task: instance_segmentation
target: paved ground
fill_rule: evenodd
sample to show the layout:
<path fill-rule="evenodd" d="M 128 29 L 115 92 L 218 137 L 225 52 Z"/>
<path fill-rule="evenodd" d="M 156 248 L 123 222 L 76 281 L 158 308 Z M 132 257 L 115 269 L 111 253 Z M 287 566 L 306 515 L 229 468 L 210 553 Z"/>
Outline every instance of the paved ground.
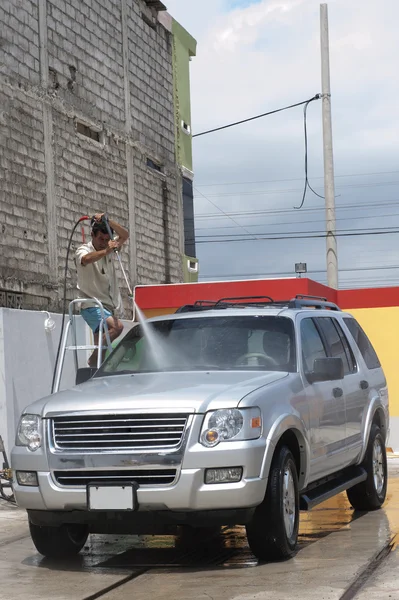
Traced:
<path fill-rule="evenodd" d="M 390 478 L 387 501 L 383 510 L 356 516 L 343 494 L 321 505 L 310 513 L 302 513 L 299 549 L 295 558 L 289 561 L 259 565 L 247 546 L 242 528 L 226 528 L 218 535 L 190 539 L 168 536 L 91 536 L 81 556 L 73 560 L 56 563 L 37 554 L 30 540 L 24 511 L 0 501 L 0 600 L 120 600 L 163 600 L 167 598 L 186 600 L 349 600 L 361 598 L 367 600 L 399 600 L 399 552 L 396 548 L 399 530 L 399 460 L 390 460 Z"/>

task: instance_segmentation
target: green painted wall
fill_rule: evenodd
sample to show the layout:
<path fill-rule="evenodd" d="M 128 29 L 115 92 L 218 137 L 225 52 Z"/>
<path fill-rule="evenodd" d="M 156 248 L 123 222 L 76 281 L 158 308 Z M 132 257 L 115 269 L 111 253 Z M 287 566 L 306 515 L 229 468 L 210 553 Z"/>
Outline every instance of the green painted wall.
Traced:
<path fill-rule="evenodd" d="M 174 50 L 174 84 L 175 106 L 176 142 L 176 157 L 179 165 L 193 172 L 192 145 L 192 135 L 185 133 L 182 127 L 182 120 L 191 128 L 191 107 L 190 84 L 190 57 L 196 56 L 196 51 L 197 41 L 178 23 L 173 19 L 172 27 Z"/>

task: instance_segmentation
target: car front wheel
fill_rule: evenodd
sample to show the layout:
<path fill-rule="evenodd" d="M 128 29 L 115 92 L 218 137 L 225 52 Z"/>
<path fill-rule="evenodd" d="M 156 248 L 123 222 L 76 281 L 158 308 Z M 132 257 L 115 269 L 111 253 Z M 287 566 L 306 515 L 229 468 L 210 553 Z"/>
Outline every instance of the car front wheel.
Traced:
<path fill-rule="evenodd" d="M 246 527 L 249 546 L 257 558 L 261 560 L 276 560 L 288 558 L 294 554 L 297 544 L 299 524 L 299 501 L 297 468 L 292 454 L 286 445 L 277 449 L 272 461 L 266 493 L 264 501 L 257 507 L 251 521 Z"/>
<path fill-rule="evenodd" d="M 36 525 L 29 521 L 30 534 L 33 542 L 38 552 L 44 556 L 51 558 L 65 558 L 78 554 L 85 544 L 88 537 L 88 530 L 87 526 L 78 524 L 66 524 L 56 527 Z"/>

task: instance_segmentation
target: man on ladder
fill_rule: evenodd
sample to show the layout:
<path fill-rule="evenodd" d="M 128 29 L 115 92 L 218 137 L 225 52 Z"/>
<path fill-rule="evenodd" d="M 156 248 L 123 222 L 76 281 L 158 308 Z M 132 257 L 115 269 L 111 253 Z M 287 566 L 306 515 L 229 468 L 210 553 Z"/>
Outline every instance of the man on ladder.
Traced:
<path fill-rule="evenodd" d="M 111 219 L 107 223 L 105 214 L 101 213 L 93 216 L 91 220 L 91 241 L 80 246 L 75 253 L 77 272 L 77 287 L 78 291 L 77 298 L 95 298 L 103 304 L 108 329 L 111 342 L 121 335 L 123 329 L 123 325 L 118 317 L 122 309 L 122 302 L 114 262 L 111 256 L 115 250 L 119 250 L 128 238 L 128 231 Z M 81 303 L 81 315 L 93 332 L 94 336 L 94 344 L 98 346 L 99 338 L 99 329 L 101 321 L 101 314 L 99 306 L 94 302 L 87 301 Z M 96 348 L 88 360 L 89 367 L 95 367 L 97 363 L 98 350 Z M 114 230 L 117 236 L 114 240 L 110 235 Z"/>

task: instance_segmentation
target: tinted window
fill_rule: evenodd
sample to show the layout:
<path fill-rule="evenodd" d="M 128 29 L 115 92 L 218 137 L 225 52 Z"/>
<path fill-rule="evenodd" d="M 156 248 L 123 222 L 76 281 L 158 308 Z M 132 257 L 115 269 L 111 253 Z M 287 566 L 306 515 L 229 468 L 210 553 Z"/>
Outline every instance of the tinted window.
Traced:
<path fill-rule="evenodd" d="M 347 374 L 353 371 L 353 364 L 349 363 L 348 356 L 338 330 L 333 319 L 326 317 L 321 317 L 316 319 L 317 322 L 326 339 L 330 356 L 336 358 L 341 358 L 344 366 L 344 373 Z"/>
<path fill-rule="evenodd" d="M 374 349 L 365 332 L 354 318 L 344 318 L 344 321 L 352 335 L 363 357 L 368 368 L 371 369 L 377 368 L 381 366 L 377 355 Z"/>
<path fill-rule="evenodd" d="M 347 338 L 340 324 L 337 320 L 333 320 L 334 324 L 338 332 L 345 350 L 348 360 L 349 364 L 350 372 L 354 373 L 357 369 L 356 361 L 354 355 Z"/>
<path fill-rule="evenodd" d="M 327 355 L 326 351 L 319 333 L 312 319 L 308 318 L 301 321 L 301 336 L 302 354 L 306 373 L 311 371 L 312 373 L 315 359 L 321 358 L 325 358 Z"/>

